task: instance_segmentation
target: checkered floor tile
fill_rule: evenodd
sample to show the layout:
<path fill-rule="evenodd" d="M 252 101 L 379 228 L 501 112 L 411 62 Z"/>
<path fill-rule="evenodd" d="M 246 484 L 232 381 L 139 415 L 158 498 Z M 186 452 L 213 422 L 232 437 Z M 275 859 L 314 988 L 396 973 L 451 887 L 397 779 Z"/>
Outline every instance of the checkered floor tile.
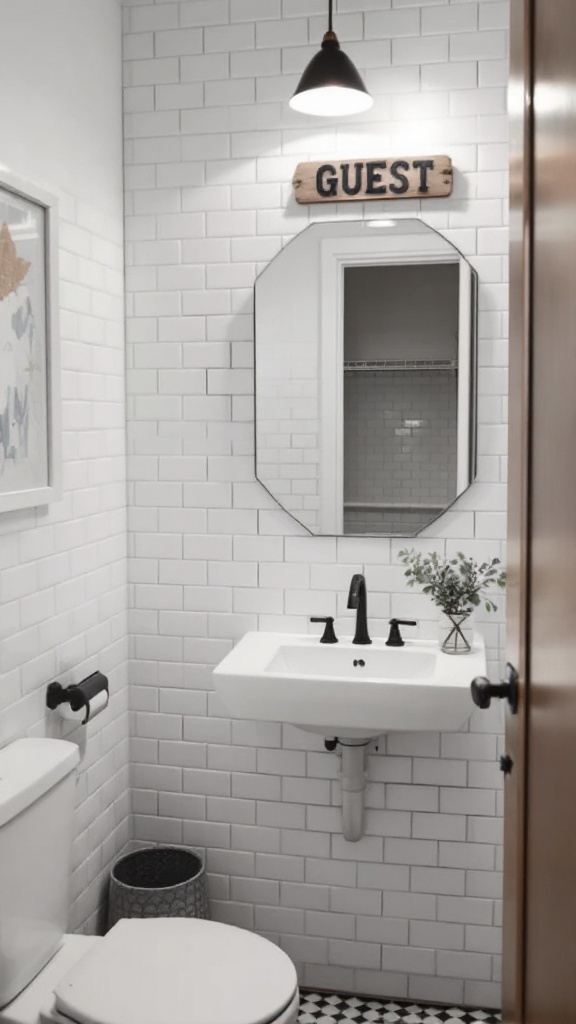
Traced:
<path fill-rule="evenodd" d="M 450 1007 L 428 1006 L 424 1004 L 400 1003 L 394 1000 L 381 1001 L 326 993 L 302 992 L 298 1024 L 445 1024 L 501 1024 L 501 1015 L 497 1012 Z"/>

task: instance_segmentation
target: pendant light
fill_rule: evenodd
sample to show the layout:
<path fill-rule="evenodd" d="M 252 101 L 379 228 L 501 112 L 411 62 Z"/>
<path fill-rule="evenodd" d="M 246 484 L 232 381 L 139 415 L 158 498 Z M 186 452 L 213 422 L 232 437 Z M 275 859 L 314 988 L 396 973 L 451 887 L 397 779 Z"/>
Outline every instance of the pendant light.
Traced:
<path fill-rule="evenodd" d="M 349 57 L 340 49 L 340 45 L 332 26 L 333 0 L 329 0 L 329 20 L 328 29 L 323 38 L 320 52 L 315 55 L 304 70 L 296 90 L 289 103 L 292 108 L 306 114 L 320 116 L 342 116 L 360 112 L 369 109 L 374 101 L 367 91 L 359 73 Z"/>

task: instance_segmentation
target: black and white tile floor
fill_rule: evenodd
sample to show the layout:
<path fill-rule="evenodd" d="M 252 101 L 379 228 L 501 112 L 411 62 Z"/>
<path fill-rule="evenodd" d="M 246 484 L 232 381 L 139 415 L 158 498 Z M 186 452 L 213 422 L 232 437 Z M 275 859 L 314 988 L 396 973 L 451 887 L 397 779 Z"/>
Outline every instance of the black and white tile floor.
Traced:
<path fill-rule="evenodd" d="M 429 1006 L 410 1002 L 399 1002 L 390 999 L 381 1001 L 374 999 L 347 996 L 336 994 L 323 994 L 312 992 L 302 992 L 298 1024 L 445 1024 L 501 1024 L 501 1016 L 498 1012 L 450 1007 Z"/>

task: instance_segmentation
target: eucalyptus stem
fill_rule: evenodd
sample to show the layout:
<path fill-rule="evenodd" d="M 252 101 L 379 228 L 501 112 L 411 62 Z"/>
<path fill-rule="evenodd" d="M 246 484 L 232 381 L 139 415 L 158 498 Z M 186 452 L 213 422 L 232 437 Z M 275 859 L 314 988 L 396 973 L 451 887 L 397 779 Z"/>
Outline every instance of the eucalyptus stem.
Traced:
<path fill-rule="evenodd" d="M 466 615 L 483 603 L 486 611 L 491 612 L 498 610 L 495 602 L 486 592 L 495 588 L 503 589 L 506 584 L 506 574 L 498 569 L 501 564 L 499 558 L 494 558 L 490 561 L 479 563 L 459 552 L 451 559 L 441 558 L 435 551 L 424 555 L 418 551 L 405 549 L 399 553 L 399 558 L 407 568 L 405 574 L 409 586 L 419 585 L 427 596 L 448 615 Z"/>

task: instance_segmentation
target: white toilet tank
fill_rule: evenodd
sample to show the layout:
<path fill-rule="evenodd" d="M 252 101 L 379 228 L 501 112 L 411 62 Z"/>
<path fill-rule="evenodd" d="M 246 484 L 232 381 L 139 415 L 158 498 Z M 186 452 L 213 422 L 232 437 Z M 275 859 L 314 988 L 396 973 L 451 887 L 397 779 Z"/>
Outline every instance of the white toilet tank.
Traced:
<path fill-rule="evenodd" d="M 72 820 L 75 800 L 75 769 L 80 759 L 77 745 L 62 740 L 32 738 L 18 740 L 0 750 L 0 1009 L 25 988 L 58 949 L 67 921 Z"/>

